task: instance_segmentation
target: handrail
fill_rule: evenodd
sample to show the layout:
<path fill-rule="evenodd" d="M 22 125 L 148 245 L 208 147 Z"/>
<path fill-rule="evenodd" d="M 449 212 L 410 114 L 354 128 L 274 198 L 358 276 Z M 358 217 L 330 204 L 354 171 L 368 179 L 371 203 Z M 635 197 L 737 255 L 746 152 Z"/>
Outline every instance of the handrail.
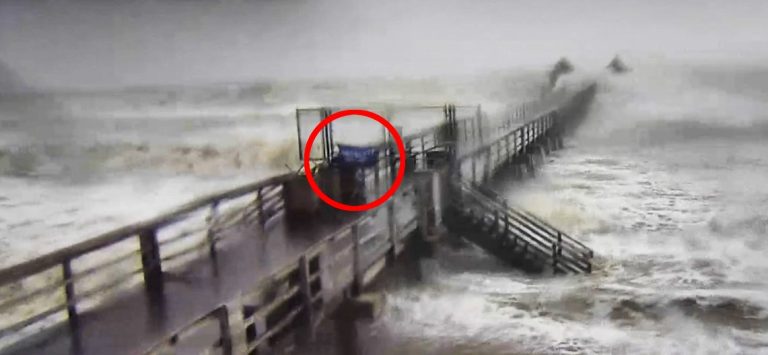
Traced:
<path fill-rule="evenodd" d="M 456 159 L 462 161 L 471 158 L 481 152 L 489 150 L 494 146 L 505 140 L 509 137 L 524 129 L 529 125 L 533 124 L 540 119 L 547 117 L 555 112 L 557 110 L 547 110 L 544 114 L 538 115 L 535 119 L 529 120 L 516 127 L 509 129 L 509 131 L 502 134 L 492 141 L 477 147 L 472 148 L 470 151 L 466 152 L 461 156 Z"/>
<path fill-rule="evenodd" d="M 591 258 L 593 254 L 592 250 L 573 238 L 555 228 L 543 221 L 539 220 L 541 225 L 538 224 L 529 220 L 526 221 L 536 227 L 543 230 L 542 225 L 546 226 L 549 230 L 550 234 L 559 234 L 562 242 L 565 242 L 571 246 L 588 253 Z M 520 215 L 525 219 L 516 209 L 506 204 L 491 198 L 465 185 L 465 189 L 476 197 L 484 199 L 488 203 L 495 205 L 498 208 L 502 208 L 514 218 L 517 219 L 515 215 Z M 553 241 L 550 236 L 544 234 L 543 237 L 548 238 Z"/>
<path fill-rule="evenodd" d="M 516 214 L 530 223 L 536 225 L 541 228 L 546 228 L 551 233 L 561 235 L 562 240 L 574 245 L 573 246 L 578 249 L 582 249 L 586 252 L 590 253 L 590 257 L 593 257 L 593 252 L 589 247 L 566 233 L 556 228 L 547 222 L 535 215 L 517 206 L 510 206 L 507 201 L 495 194 L 491 196 L 481 187 L 475 188 L 472 186 L 465 183 L 464 186 L 474 193 L 478 193 L 492 203 L 501 208 L 505 208 L 511 213 Z"/>
<path fill-rule="evenodd" d="M 552 254 L 550 252 L 557 244 L 553 242 L 548 242 L 528 233 L 527 233 L 519 227 L 506 223 L 502 224 L 500 219 L 498 222 L 500 226 L 503 226 L 505 230 L 514 230 L 517 239 L 524 242 L 534 248 L 529 250 L 535 251 L 546 258 L 552 258 Z M 579 272 L 589 268 L 589 264 L 571 256 L 566 254 L 558 253 L 557 255 L 555 268 L 561 265 L 567 267 L 570 271 Z M 502 218 L 506 219 L 510 216 L 503 215 Z M 560 249 L 558 246 L 558 252 Z"/>
<path fill-rule="evenodd" d="M 556 228 L 550 226 L 546 228 L 518 213 L 512 208 L 486 195 L 464 182 L 459 183 L 453 182 L 454 188 L 459 188 L 460 195 L 464 194 L 483 207 L 482 215 L 492 215 L 497 224 L 503 218 L 505 230 L 516 230 L 515 235 L 530 245 L 534 246 L 539 253 L 548 253 L 550 247 L 557 255 L 549 255 L 555 260 L 555 264 L 562 264 L 566 268 L 578 272 L 591 269 L 591 264 L 584 258 L 590 258 L 594 255 L 589 248 L 582 248 L 581 244 L 571 238 L 566 240 Z"/>
<path fill-rule="evenodd" d="M 489 216 L 484 214 L 484 223 L 491 223 L 494 228 L 503 227 L 505 231 L 511 232 L 512 228 L 521 232 L 514 232 L 518 243 L 522 242 L 531 247 L 526 249 L 530 252 L 535 252 L 541 257 L 548 259 L 553 258 L 551 245 L 526 233 L 518 228 Z M 557 254 L 557 258 L 554 258 L 555 262 L 553 266 L 554 268 L 564 272 L 569 271 L 579 273 L 589 268 L 589 264 L 580 265 L 577 260 L 561 254 Z M 504 218 L 509 218 L 505 216 Z"/>
<path fill-rule="evenodd" d="M 532 247 L 528 250 L 536 252 L 540 255 L 545 257 L 550 254 L 548 254 L 548 249 L 533 241 L 534 240 L 530 240 L 529 236 L 523 234 L 518 237 L 520 242 L 522 242 Z M 490 223 L 493 227 L 497 227 L 499 225 L 493 224 L 494 218 L 489 216 L 486 212 L 481 212 L 479 216 L 477 216 L 475 211 L 470 208 L 468 212 L 474 217 L 480 217 L 480 222 L 486 225 Z"/>
<path fill-rule="evenodd" d="M 37 273 L 59 265 L 65 261 L 132 237 L 144 231 L 163 227 L 174 222 L 185 214 L 221 201 L 233 199 L 269 186 L 286 181 L 294 174 L 289 173 L 271 177 L 261 181 L 241 186 L 222 192 L 212 194 L 198 198 L 153 218 L 113 230 L 76 244 L 71 245 L 43 255 L 0 270 L 0 286 L 12 282 L 25 275 Z"/>

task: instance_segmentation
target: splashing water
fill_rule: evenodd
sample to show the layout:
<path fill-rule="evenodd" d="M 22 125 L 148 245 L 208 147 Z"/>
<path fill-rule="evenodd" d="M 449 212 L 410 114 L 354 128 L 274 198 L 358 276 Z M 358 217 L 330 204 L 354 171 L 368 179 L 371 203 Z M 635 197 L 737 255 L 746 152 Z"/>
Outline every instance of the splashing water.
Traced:
<path fill-rule="evenodd" d="M 506 185 L 504 192 L 507 198 L 539 215 L 593 247 L 597 256 L 594 274 L 586 276 L 532 277 L 505 269 L 479 250 L 441 250 L 438 272 L 418 287 L 385 287 L 390 302 L 383 318 L 372 325 L 368 341 L 380 353 L 445 354 L 511 354 L 522 353 L 553 354 L 707 354 L 768 353 L 768 262 L 765 258 L 768 228 L 768 189 L 763 182 L 768 173 L 768 147 L 764 98 L 756 99 L 765 89 L 708 86 L 702 78 L 713 73 L 665 69 L 658 72 L 634 72 L 629 76 L 604 79 L 594 111 L 565 149 L 552 154 L 535 179 Z"/>

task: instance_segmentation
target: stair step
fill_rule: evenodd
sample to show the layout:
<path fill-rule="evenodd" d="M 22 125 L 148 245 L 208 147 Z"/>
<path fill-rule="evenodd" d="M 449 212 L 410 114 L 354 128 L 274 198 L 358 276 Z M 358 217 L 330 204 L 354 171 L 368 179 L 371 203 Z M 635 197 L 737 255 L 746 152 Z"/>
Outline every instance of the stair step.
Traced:
<path fill-rule="evenodd" d="M 555 273 L 590 272 L 591 251 L 582 244 L 535 217 L 529 217 L 521 213 L 513 214 L 503 201 L 482 197 L 473 202 L 463 198 L 463 205 L 451 205 L 446 212 L 450 218 L 446 218 L 446 226 L 463 237 L 512 265 L 526 270 L 539 269 L 552 269 Z M 550 250 L 555 242 L 561 250 L 561 257 L 553 257 Z"/>

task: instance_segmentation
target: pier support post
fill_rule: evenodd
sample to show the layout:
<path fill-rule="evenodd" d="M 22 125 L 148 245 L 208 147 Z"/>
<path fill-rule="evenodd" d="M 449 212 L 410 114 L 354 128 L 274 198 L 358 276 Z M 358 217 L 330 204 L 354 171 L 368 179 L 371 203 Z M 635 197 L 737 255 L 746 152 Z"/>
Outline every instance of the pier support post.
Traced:
<path fill-rule="evenodd" d="M 512 166 L 514 177 L 515 179 L 520 180 L 524 177 L 524 171 L 526 168 L 526 155 L 519 153 L 513 157 L 512 162 Z"/>
<path fill-rule="evenodd" d="M 351 234 L 353 243 L 352 247 L 353 257 L 353 270 L 352 295 L 357 295 L 361 291 L 362 285 L 362 272 L 360 264 L 360 251 L 359 244 L 360 240 L 359 231 L 359 226 L 355 224 L 351 226 Z"/>
<path fill-rule="evenodd" d="M 162 296 L 164 283 L 163 280 L 163 272 L 161 263 L 160 252 L 155 230 L 147 230 L 142 232 L 139 236 L 144 283 L 146 291 L 154 298 Z"/>
<path fill-rule="evenodd" d="M 533 153 L 529 153 L 525 155 L 526 159 L 526 166 L 527 172 L 530 177 L 535 177 L 535 159 L 533 155 Z"/>
<path fill-rule="evenodd" d="M 538 145 L 537 153 L 538 153 L 540 160 L 540 165 L 543 165 L 546 160 L 546 157 L 549 152 L 548 151 L 545 143 L 543 143 Z"/>
<path fill-rule="evenodd" d="M 551 153 L 552 149 L 552 139 L 548 136 L 545 135 L 543 138 L 544 142 L 543 141 L 543 146 L 544 150 L 547 155 Z"/>
<path fill-rule="evenodd" d="M 315 316 L 313 306 L 310 279 L 309 261 L 306 255 L 302 255 L 299 260 L 299 265 L 298 269 L 299 275 L 300 291 L 304 309 L 302 310 L 301 321 L 304 324 L 301 324 L 296 334 L 297 336 L 297 343 L 301 344 L 305 344 L 315 339 L 315 328 L 314 330 Z"/>
<path fill-rule="evenodd" d="M 354 318 L 344 312 L 344 306 L 343 303 L 333 320 L 336 339 L 336 344 L 339 355 L 360 355 L 360 346 L 358 338 L 358 332 L 356 322 Z"/>
<path fill-rule="evenodd" d="M 394 207 L 394 200 L 389 200 L 386 205 L 387 221 L 387 227 L 389 240 L 392 245 L 388 257 L 390 262 L 394 262 L 394 261 L 400 253 L 401 249 L 396 222 Z"/>
<path fill-rule="evenodd" d="M 333 316 L 333 320 L 336 338 L 336 347 L 340 355 L 358 355 L 363 353 L 360 345 L 357 324 L 357 320 L 373 320 L 379 317 L 383 309 L 385 302 L 385 296 L 381 293 L 366 293 L 355 297 L 346 297 L 339 306 Z"/>

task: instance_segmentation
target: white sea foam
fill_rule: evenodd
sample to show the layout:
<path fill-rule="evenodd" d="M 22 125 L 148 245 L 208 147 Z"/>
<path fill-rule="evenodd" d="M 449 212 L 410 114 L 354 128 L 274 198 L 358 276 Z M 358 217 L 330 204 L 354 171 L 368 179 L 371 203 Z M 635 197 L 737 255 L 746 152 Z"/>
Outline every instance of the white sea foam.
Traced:
<path fill-rule="evenodd" d="M 768 144 L 764 143 L 765 102 L 727 88 L 702 85 L 690 71 L 636 71 L 626 76 L 605 78 L 594 111 L 567 149 L 554 154 L 533 180 L 507 186 L 506 197 L 538 214 L 593 247 L 597 255 L 592 276 L 565 278 L 530 278 L 473 260 L 483 253 L 462 253 L 459 259 L 448 249 L 440 256 L 449 259 L 438 278 L 416 291 L 394 291 L 391 308 L 401 309 L 399 318 L 389 318 L 376 326 L 406 337 L 442 341 L 447 336 L 457 349 L 480 344 L 477 352 L 497 353 L 499 344 L 513 353 L 579 354 L 608 353 L 651 354 L 703 354 L 768 353 L 766 338 L 768 315 L 768 262 L 765 258 L 767 226 L 763 211 L 768 207 L 768 189 L 763 182 L 768 172 Z M 429 350 L 435 347 L 405 342 L 403 350 L 414 346 Z M 418 316 L 410 317 L 405 310 L 414 311 Z"/>

